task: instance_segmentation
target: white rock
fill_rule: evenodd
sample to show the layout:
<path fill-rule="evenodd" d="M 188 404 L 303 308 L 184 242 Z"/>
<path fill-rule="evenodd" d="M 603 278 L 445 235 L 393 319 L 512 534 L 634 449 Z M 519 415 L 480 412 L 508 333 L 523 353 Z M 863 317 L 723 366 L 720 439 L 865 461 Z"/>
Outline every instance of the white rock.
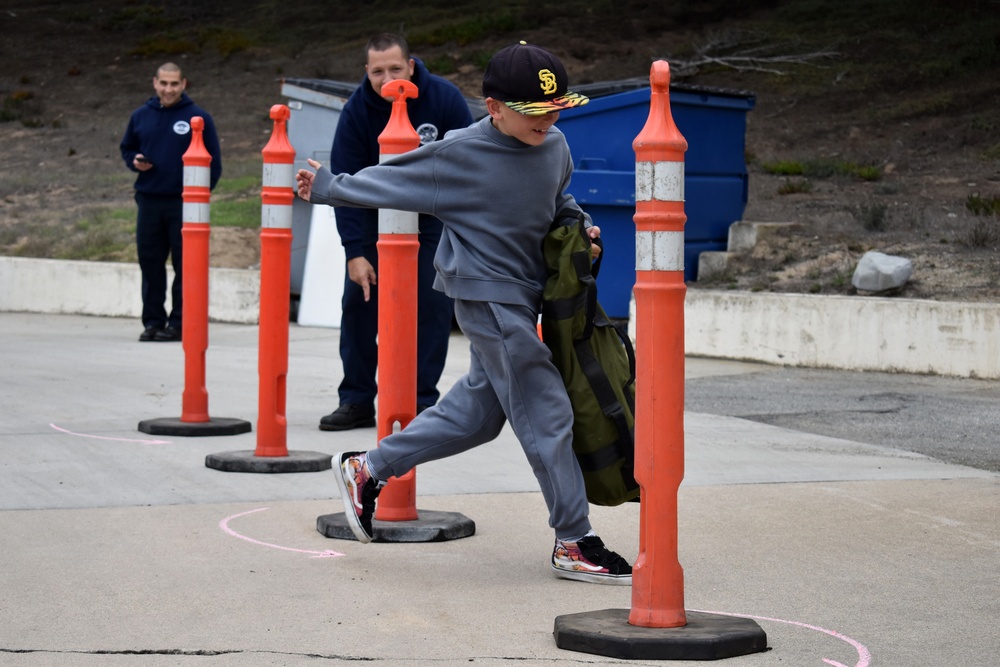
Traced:
<path fill-rule="evenodd" d="M 902 287 L 908 280 L 912 274 L 912 262 L 906 258 L 888 255 L 875 251 L 869 251 L 860 260 L 852 278 L 852 283 L 856 289 L 866 291 L 879 292 Z"/>

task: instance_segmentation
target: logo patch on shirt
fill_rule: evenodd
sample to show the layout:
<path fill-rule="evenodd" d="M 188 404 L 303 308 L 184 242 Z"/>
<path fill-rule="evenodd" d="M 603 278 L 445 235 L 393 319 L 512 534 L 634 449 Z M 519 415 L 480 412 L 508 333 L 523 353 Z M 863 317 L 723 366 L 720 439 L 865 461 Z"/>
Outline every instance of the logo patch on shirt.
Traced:
<path fill-rule="evenodd" d="M 180 135 L 184 135 L 190 132 L 190 125 L 187 121 L 179 120 L 173 126 L 173 130 L 176 134 Z"/>
<path fill-rule="evenodd" d="M 438 139 L 439 135 L 439 131 L 437 127 L 430 123 L 424 123 L 415 129 L 420 138 L 421 145 L 432 143 Z"/>

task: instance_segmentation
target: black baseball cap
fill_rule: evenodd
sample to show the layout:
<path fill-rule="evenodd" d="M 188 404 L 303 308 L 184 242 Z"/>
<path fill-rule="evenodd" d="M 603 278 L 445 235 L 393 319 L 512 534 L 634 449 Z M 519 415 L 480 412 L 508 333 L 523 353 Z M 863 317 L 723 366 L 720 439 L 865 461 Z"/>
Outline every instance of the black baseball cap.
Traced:
<path fill-rule="evenodd" d="M 568 91 L 568 76 L 560 60 L 545 49 L 522 42 L 506 47 L 493 55 L 485 71 L 482 86 L 483 95 L 503 102 L 513 110 L 526 115 L 541 115 L 585 104 L 590 101 L 586 96 Z"/>

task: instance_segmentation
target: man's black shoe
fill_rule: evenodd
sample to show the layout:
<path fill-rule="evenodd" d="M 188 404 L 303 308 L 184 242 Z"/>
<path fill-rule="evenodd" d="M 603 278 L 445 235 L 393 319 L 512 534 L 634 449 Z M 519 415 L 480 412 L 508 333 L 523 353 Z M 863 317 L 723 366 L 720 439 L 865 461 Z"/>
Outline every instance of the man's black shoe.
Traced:
<path fill-rule="evenodd" d="M 139 342 L 147 342 L 155 340 L 155 336 L 162 330 L 158 327 L 150 326 L 145 328 L 145 329 L 139 337 Z"/>
<path fill-rule="evenodd" d="M 374 408 L 348 404 L 343 404 L 330 414 L 321 418 L 319 428 L 324 431 L 338 431 L 349 430 L 357 428 L 372 427 L 376 425 Z"/>
<path fill-rule="evenodd" d="M 157 332 L 152 340 L 159 342 L 180 342 L 182 339 L 182 334 L 180 329 L 169 326 Z"/>

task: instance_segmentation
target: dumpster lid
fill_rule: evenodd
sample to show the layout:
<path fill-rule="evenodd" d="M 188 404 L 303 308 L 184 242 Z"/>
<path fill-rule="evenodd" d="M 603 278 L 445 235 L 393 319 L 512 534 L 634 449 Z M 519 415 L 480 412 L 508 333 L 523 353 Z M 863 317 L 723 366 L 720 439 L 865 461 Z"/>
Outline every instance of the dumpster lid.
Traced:
<path fill-rule="evenodd" d="M 331 79 L 304 79 L 293 77 L 284 77 L 281 82 L 315 91 L 319 93 L 326 93 L 329 95 L 339 95 L 342 97 L 350 97 L 351 95 L 358 86 L 357 82 L 353 83 L 349 83 L 346 81 L 335 81 Z"/>
<path fill-rule="evenodd" d="M 649 77 L 634 77 L 624 79 L 589 83 L 572 86 L 575 91 L 593 98 L 598 98 L 603 96 L 650 87 Z M 755 92 L 741 90 L 672 82 L 669 88 L 674 91 L 716 95 L 727 97 L 735 97 L 747 99 L 755 102 L 756 96 Z"/>
<path fill-rule="evenodd" d="M 287 84 L 318 92 L 344 97 L 350 97 L 358 85 L 357 81 L 353 83 L 334 80 L 310 78 L 285 77 L 279 80 L 284 84 Z"/>
<path fill-rule="evenodd" d="M 310 78 L 302 78 L 286 77 L 281 79 L 282 85 L 290 85 L 316 92 L 345 98 L 349 98 L 360 84 L 334 80 Z M 479 119 L 488 114 L 483 100 L 465 97 L 465 99 L 473 119 Z"/>

